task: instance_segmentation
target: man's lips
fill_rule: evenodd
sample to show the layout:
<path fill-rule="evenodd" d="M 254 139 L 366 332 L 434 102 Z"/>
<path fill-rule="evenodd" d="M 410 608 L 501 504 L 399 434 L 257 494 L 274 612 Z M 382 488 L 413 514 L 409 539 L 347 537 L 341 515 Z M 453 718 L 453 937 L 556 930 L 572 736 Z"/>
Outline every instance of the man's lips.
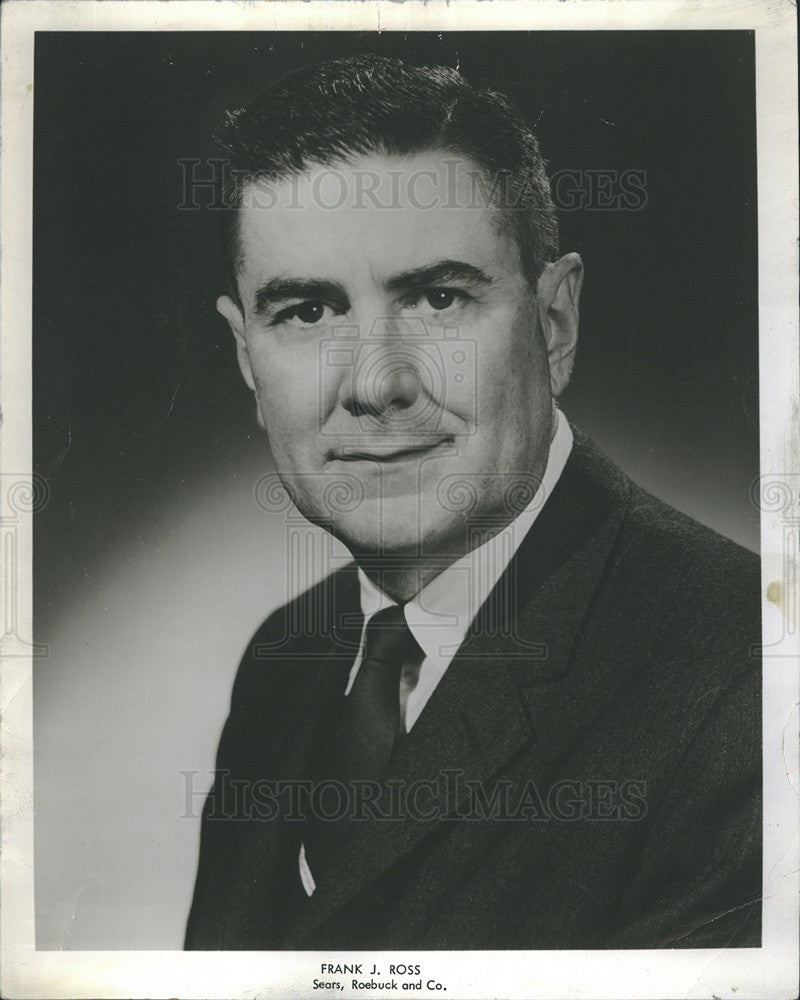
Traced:
<path fill-rule="evenodd" d="M 422 457 L 426 454 L 444 445 L 449 445 L 453 443 L 452 438 L 446 437 L 436 440 L 427 439 L 423 441 L 409 442 L 403 442 L 395 441 L 383 443 L 376 442 L 367 446 L 339 448 L 332 454 L 333 458 L 345 462 L 372 461 L 372 462 L 391 463 Z"/>

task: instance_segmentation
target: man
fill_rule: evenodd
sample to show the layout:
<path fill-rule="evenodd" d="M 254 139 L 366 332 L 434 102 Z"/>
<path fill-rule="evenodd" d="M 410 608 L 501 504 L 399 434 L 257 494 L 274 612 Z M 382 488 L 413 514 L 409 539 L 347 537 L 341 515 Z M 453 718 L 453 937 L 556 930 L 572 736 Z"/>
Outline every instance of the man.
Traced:
<path fill-rule="evenodd" d="M 503 96 L 472 89 L 457 72 L 366 56 L 321 65 L 280 80 L 226 124 L 221 140 L 230 165 L 232 211 L 226 238 L 234 282 L 217 306 L 234 333 L 241 368 L 284 485 L 300 513 L 344 542 L 356 560 L 267 618 L 244 653 L 219 749 L 217 777 L 205 808 L 197 885 L 188 924 L 188 949 L 503 949 L 713 947 L 759 945 L 761 889 L 759 579 L 756 557 L 663 505 L 630 482 L 557 410 L 576 352 L 582 262 L 575 253 L 559 254 L 555 213 L 536 139 Z"/>

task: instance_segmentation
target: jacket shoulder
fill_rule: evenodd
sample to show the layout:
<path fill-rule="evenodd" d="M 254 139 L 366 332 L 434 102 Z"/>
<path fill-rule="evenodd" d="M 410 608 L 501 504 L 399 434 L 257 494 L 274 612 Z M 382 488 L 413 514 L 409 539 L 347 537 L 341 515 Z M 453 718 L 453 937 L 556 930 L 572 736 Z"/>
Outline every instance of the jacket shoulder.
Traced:
<path fill-rule="evenodd" d="M 617 596 L 645 601 L 649 594 L 663 617 L 680 610 L 694 617 L 714 617 L 722 614 L 729 623 L 732 615 L 743 612 L 760 614 L 760 560 L 757 555 L 665 503 L 639 486 L 603 454 L 585 434 L 574 428 L 575 443 L 569 487 L 572 491 L 585 494 L 576 501 L 579 505 L 597 507 L 600 503 L 617 512 L 620 527 L 607 569 L 607 582 L 616 586 Z"/>
<path fill-rule="evenodd" d="M 606 582 L 596 604 L 593 631 L 606 637 L 602 648 L 613 649 L 616 661 L 629 664 L 631 691 L 637 691 L 639 710 L 651 714 L 655 731 L 670 718 L 673 731 L 694 730 L 710 707 L 729 691 L 752 732 L 759 709 L 761 685 L 761 635 L 760 562 L 758 556 L 676 510 L 631 483 L 628 510 L 607 570 Z"/>
<path fill-rule="evenodd" d="M 760 613 L 760 561 L 757 555 L 673 508 L 632 483 L 628 514 L 621 538 L 624 548 L 620 554 L 620 562 L 629 561 L 639 575 L 639 588 L 652 587 L 660 594 L 665 610 L 676 608 L 700 617 L 715 618 L 721 614 L 729 625 L 732 615 L 739 613 Z"/>
<path fill-rule="evenodd" d="M 358 608 L 357 578 L 355 564 L 350 564 L 324 578 L 316 584 L 273 611 L 256 630 L 244 649 L 234 683 L 231 705 L 232 709 L 263 703 L 263 695 L 268 691 L 273 701 L 278 687 L 286 687 L 289 695 L 294 687 L 300 692 L 307 680 L 305 666 L 314 665 L 321 649 L 329 642 L 332 629 L 338 617 L 350 607 Z"/>
<path fill-rule="evenodd" d="M 585 640 L 615 657 L 638 663 L 640 681 L 649 678 L 658 688 L 669 676 L 686 691 L 693 691 L 696 682 L 708 690 L 726 687 L 744 670 L 758 676 L 760 661 L 761 621 L 760 557 L 646 492 L 615 465 L 582 433 L 577 430 L 571 490 L 585 493 L 584 505 L 596 506 L 599 497 L 614 512 L 618 530 L 610 548 L 583 632 Z"/>

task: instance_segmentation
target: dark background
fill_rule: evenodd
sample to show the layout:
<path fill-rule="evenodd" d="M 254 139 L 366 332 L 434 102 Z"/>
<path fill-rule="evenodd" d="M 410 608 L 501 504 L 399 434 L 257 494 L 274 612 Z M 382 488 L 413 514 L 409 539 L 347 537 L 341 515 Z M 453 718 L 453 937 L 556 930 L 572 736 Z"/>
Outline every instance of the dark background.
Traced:
<path fill-rule="evenodd" d="M 37 927 L 41 947 L 177 947 L 194 867 L 194 825 L 175 834 L 156 818 L 181 812 L 177 769 L 211 761 L 239 649 L 280 595 L 281 529 L 253 501 L 253 484 L 272 464 L 248 394 L 240 380 L 227 327 L 213 309 L 223 284 L 214 211 L 183 209 L 181 159 L 213 156 L 208 136 L 228 108 L 237 108 L 271 78 L 305 63 L 360 51 L 395 53 L 415 62 L 457 65 L 470 81 L 505 91 L 534 125 L 551 170 L 644 170 L 647 202 L 639 211 L 579 209 L 561 213 L 562 251 L 579 250 L 586 265 L 578 361 L 561 408 L 641 484 L 694 517 L 756 550 L 760 524 L 748 492 L 758 469 L 757 271 L 754 45 L 752 32 L 346 33 L 39 33 L 35 53 L 33 348 L 34 374 L 34 469 L 50 482 L 50 502 L 34 519 L 34 638 L 49 644 L 50 654 L 36 669 Z M 113 795 L 137 806 L 134 824 Z M 172 785 L 153 791 L 168 765 Z"/>
<path fill-rule="evenodd" d="M 46 616 L 53 590 L 60 590 L 161 494 L 188 489 L 199 467 L 238 462 L 255 438 L 250 402 L 238 376 L 227 328 L 213 308 L 222 283 L 214 211 L 183 211 L 180 158 L 213 156 L 207 135 L 228 108 L 238 107 L 269 78 L 318 59 L 365 50 L 399 54 L 415 61 L 458 65 L 469 80 L 503 90 L 534 123 L 551 170 L 645 170 L 647 203 L 643 210 L 561 212 L 562 250 L 578 249 L 586 265 L 579 356 L 572 386 L 562 400 L 565 413 L 591 433 L 646 486 L 752 548 L 758 545 L 758 513 L 747 501 L 747 485 L 758 469 L 756 222 L 753 38 L 749 32 L 380 34 L 236 33 L 52 33 L 38 35 L 35 60 L 34 325 L 34 469 L 51 480 L 51 505 L 37 520 L 37 586 L 48 594 L 37 610 Z"/>

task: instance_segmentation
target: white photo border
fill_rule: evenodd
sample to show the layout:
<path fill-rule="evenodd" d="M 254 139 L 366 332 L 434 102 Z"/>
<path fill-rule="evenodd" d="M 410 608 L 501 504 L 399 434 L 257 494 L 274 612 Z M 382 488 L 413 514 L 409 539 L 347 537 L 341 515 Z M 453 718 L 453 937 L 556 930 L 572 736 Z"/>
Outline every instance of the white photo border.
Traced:
<path fill-rule="evenodd" d="M 2 486 L 21 485 L 31 497 L 31 321 L 34 32 L 38 31 L 297 30 L 717 30 L 746 29 L 755 31 L 758 168 L 760 429 L 762 584 L 764 639 L 764 858 L 763 943 L 761 949 L 692 949 L 599 951 L 420 952 L 402 955 L 402 961 L 421 961 L 427 978 L 446 985 L 450 999 L 566 997 L 653 1000 L 690 997 L 779 1000 L 796 996 L 798 976 L 799 795 L 797 726 L 800 695 L 797 550 L 800 533 L 800 397 L 798 375 L 798 145 L 795 5 L 787 0 L 722 0 L 693 6 L 670 0 L 481 0 L 378 2 L 371 0 L 284 2 L 97 0 L 29 3 L 11 0 L 2 6 L 2 106 L 0 326 Z M 0 772 L 2 780 L 0 955 L 2 996 L 13 998 L 151 997 L 157 998 L 306 997 L 325 952 L 39 951 L 35 950 L 33 863 L 32 660 L 0 648 Z M 24 502 L 11 517 L 2 509 L 4 584 L 14 588 L 16 636 L 32 635 L 32 514 Z M 351 952 L 334 956 L 341 962 L 399 957 L 385 953 Z M 782 613 L 766 596 L 783 592 Z M 423 990 L 420 997 L 441 996 L 443 991 Z"/>

